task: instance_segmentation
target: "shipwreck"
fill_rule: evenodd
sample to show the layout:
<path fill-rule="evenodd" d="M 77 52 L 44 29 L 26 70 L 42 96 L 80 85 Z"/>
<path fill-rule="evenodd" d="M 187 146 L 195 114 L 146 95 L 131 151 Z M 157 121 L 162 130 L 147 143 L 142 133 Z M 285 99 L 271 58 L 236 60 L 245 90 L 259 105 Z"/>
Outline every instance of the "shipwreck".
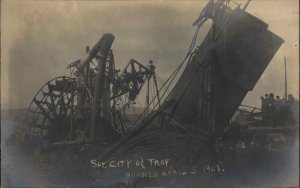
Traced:
<path fill-rule="evenodd" d="M 105 33 L 93 48 L 86 47 L 86 56 L 68 65 L 72 76 L 64 76 L 55 78 L 49 81 L 37 92 L 30 105 L 27 115 L 27 134 L 28 142 L 36 146 L 45 148 L 59 146 L 79 145 L 82 150 L 94 149 L 92 154 L 95 159 L 102 160 L 110 156 L 118 157 L 146 155 L 150 156 L 154 154 L 168 157 L 184 165 L 188 161 L 193 165 L 199 165 L 215 159 L 216 153 L 215 143 L 222 135 L 224 130 L 235 112 L 248 92 L 252 90 L 266 68 L 284 41 L 280 37 L 268 30 L 268 25 L 258 18 L 246 12 L 247 3 L 243 8 L 238 6 L 234 9 L 227 6 L 228 1 L 210 1 L 193 24 L 196 29 L 193 39 L 185 59 L 170 76 L 160 89 L 157 84 L 154 64 L 145 65 L 131 58 L 124 70 L 116 70 L 112 47 L 114 35 Z M 136 118 L 130 120 L 126 114 L 126 110 L 133 106 L 144 88 L 145 90 L 145 106 L 143 112 Z M 196 40 L 200 29 L 207 20 L 211 20 L 212 25 L 203 42 L 197 47 Z M 181 69 L 182 74 L 173 88 L 170 92 L 166 92 Z M 100 143 L 108 143 L 106 147 L 97 148 Z"/>

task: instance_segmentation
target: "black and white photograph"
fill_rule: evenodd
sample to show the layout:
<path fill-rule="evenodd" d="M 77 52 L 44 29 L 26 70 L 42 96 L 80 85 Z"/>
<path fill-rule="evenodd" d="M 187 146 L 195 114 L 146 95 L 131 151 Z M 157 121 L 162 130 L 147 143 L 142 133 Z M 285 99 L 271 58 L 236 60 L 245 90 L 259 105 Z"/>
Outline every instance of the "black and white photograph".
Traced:
<path fill-rule="evenodd" d="M 110 1 L 56 0 L 2 0 L 1 5 L 1 188 L 195 188 L 233 188 L 237 187 L 288 188 L 299 188 L 299 0 L 293 0 L 139 0 Z"/>

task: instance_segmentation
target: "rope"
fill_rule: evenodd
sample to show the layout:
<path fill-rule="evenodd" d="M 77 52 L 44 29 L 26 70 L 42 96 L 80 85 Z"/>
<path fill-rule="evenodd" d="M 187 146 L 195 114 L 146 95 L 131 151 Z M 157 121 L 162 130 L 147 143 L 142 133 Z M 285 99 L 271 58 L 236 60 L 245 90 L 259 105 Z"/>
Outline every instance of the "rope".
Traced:
<path fill-rule="evenodd" d="M 186 60 L 189 56 L 188 64 L 190 62 L 193 56 L 193 53 L 191 53 L 195 45 L 195 43 L 197 39 L 199 32 L 200 29 L 203 24 L 208 18 L 203 15 L 202 16 L 201 21 L 197 24 L 197 28 L 193 38 L 188 52 L 185 58 L 178 68 L 175 70 L 177 70 L 176 74 L 172 79 L 171 81 L 172 83 L 175 77 Z M 164 102 L 171 96 L 172 92 L 170 92 L 163 102 Z M 163 98 L 164 95 L 170 86 L 171 84 L 171 82 L 168 86 L 168 87 L 163 94 L 161 98 Z M 201 69 L 199 68 L 203 65 L 200 65 L 200 66 L 197 70 L 195 74 Z M 194 78 L 194 76 L 193 76 L 189 84 L 187 85 L 190 85 L 191 82 Z M 184 97 L 182 96 L 181 96 L 179 102 Z M 151 112 L 153 112 L 157 104 L 156 105 L 152 110 Z M 187 87 L 184 91 L 186 91 L 186 89 L 190 86 L 187 86 Z M 185 92 L 183 94 L 184 96 Z"/>
<path fill-rule="evenodd" d="M 187 58 L 189 57 L 187 64 L 188 63 L 191 61 L 193 53 L 191 53 L 195 45 L 195 43 L 197 39 L 199 33 L 200 27 L 197 27 L 195 34 L 192 40 L 192 42 L 190 46 L 189 50 L 186 56 L 180 65 L 176 70 L 175 72 L 176 72 L 170 82 L 166 89 L 162 95 L 161 97 L 162 99 L 168 90 L 171 84 L 174 80 L 179 71 L 182 67 Z M 171 91 L 166 98 L 165 98 L 163 102 L 164 102 L 169 98 L 172 93 Z M 154 110 L 157 105 L 157 103 L 154 108 L 153 108 L 151 112 Z"/>
<path fill-rule="evenodd" d="M 168 82 L 169 83 L 161 97 L 161 99 L 164 97 L 170 86 L 174 80 L 176 76 L 182 67 L 183 65 L 186 61 L 188 57 L 190 57 L 188 62 L 188 64 L 191 59 L 192 51 L 194 49 L 195 43 L 198 37 L 199 32 L 201 25 L 205 22 L 203 21 L 197 25 L 197 28 L 194 35 L 188 51 L 184 59 L 180 64 L 164 83 L 159 90 L 159 92 L 163 89 Z M 134 123 L 137 123 L 144 114 L 149 108 L 150 106 L 154 101 L 154 99 L 157 97 L 154 97 L 149 104 L 145 109 L 140 115 Z M 156 107 L 157 107 L 158 103 L 157 103 L 149 114 L 153 112 Z M 170 92 L 164 101 L 165 102 L 168 97 L 169 97 L 172 92 Z M 170 83 L 169 80 L 170 80 L 171 80 Z"/>

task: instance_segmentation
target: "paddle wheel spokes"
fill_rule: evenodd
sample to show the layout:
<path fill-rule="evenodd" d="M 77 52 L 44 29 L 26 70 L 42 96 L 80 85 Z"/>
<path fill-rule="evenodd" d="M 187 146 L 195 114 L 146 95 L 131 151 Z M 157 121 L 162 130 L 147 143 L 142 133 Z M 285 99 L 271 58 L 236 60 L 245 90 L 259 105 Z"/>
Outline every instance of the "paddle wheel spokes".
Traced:
<path fill-rule="evenodd" d="M 28 110 L 26 117 L 28 124 L 27 130 L 27 134 L 29 138 L 32 142 L 40 143 L 40 141 L 45 141 L 48 143 L 64 140 L 68 134 L 72 129 L 72 122 L 75 115 L 76 103 L 75 105 L 76 89 L 76 82 L 73 78 L 62 76 L 53 79 L 47 82 L 37 93 L 33 99 Z"/>

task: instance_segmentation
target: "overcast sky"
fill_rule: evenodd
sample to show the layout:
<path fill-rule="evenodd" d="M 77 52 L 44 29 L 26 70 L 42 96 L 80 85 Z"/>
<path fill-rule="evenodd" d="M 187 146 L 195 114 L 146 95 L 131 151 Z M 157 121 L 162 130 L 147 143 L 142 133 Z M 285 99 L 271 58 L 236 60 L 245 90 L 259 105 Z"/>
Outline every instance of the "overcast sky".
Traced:
<path fill-rule="evenodd" d="M 165 80 L 183 59 L 187 51 L 195 29 L 191 25 L 207 2 L 206 0 L 194 1 L 147 1 L 143 2 L 131 1 L 114 2 L 102 1 L 1 1 L 1 109 L 27 108 L 33 97 L 40 87 L 49 80 L 55 77 L 70 74 L 65 68 L 67 64 L 72 62 L 84 55 L 86 45 L 93 46 L 101 37 L 105 33 L 113 33 L 116 38 L 112 47 L 114 52 L 117 67 L 122 68 L 131 57 L 143 63 L 147 63 L 152 58 L 156 64 L 159 80 Z M 299 13 L 298 0 L 252 0 L 247 11 L 269 24 L 269 29 L 284 39 L 285 43 L 279 50 L 257 84 L 253 91 L 249 92 L 243 103 L 252 106 L 260 106 L 259 96 L 272 92 L 281 96 L 284 92 L 284 77 L 283 60 L 286 55 L 288 66 L 288 92 L 298 97 L 299 93 L 299 37 L 298 23 Z M 205 27 L 201 32 L 199 42 L 205 36 Z M 246 1 L 236 1 L 244 5 Z M 230 5 L 235 6 L 234 0 Z"/>

